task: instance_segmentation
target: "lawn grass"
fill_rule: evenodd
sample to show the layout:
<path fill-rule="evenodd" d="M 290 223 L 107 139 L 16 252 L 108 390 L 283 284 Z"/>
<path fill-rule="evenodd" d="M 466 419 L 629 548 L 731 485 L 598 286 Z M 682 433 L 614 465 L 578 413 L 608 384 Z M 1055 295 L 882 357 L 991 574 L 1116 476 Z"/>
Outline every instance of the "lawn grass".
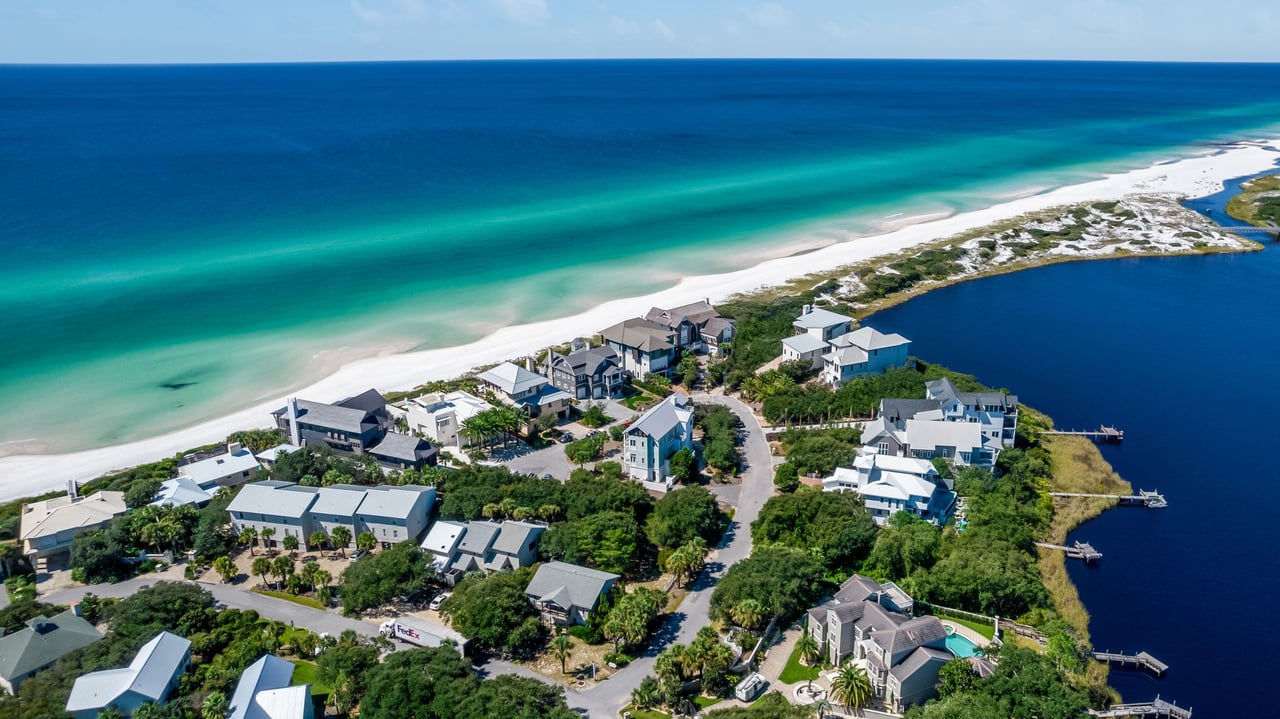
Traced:
<path fill-rule="evenodd" d="M 937 616 L 941 619 L 945 619 L 945 621 L 964 626 L 970 629 L 989 640 L 993 639 L 994 635 L 994 626 L 967 619 L 951 616 L 938 611 Z"/>
<path fill-rule="evenodd" d="M 723 701 L 723 698 L 717 697 L 711 697 L 699 696 L 694 698 L 694 703 L 700 708 L 705 709 Z"/>
<path fill-rule="evenodd" d="M 817 666 L 808 667 L 801 664 L 798 645 L 792 652 L 784 668 L 780 674 L 779 679 L 782 683 L 790 684 L 817 679 L 821 669 Z"/>
<path fill-rule="evenodd" d="M 660 711 L 651 709 L 649 710 L 636 709 L 629 704 L 623 708 L 623 712 L 629 712 L 633 719 L 670 719 L 671 715 Z"/>
<path fill-rule="evenodd" d="M 310 684 L 312 688 L 312 693 L 326 695 L 332 692 L 332 688 L 318 681 L 318 666 L 312 662 L 295 659 L 290 661 L 296 667 L 292 676 L 292 686 Z"/>
<path fill-rule="evenodd" d="M 284 592 L 255 588 L 251 588 L 251 592 L 292 602 L 304 606 L 316 609 L 325 610 L 324 605 L 314 598 L 309 597 L 297 596 Z"/>

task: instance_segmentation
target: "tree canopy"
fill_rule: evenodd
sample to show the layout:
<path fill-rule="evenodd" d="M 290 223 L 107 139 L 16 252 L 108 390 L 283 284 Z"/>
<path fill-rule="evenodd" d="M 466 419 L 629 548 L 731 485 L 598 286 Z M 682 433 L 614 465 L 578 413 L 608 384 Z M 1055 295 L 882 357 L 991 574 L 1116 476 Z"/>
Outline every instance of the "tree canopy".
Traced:
<path fill-rule="evenodd" d="M 542 639 L 542 625 L 523 592 L 533 575 L 533 568 L 523 568 L 512 572 L 499 572 L 487 575 L 475 574 L 467 577 L 455 587 L 451 596 L 443 604 L 441 612 L 450 619 L 452 626 L 483 650 L 525 654 L 539 645 Z"/>
<path fill-rule="evenodd" d="M 412 541 L 405 541 L 353 563 L 344 570 L 341 578 L 343 610 L 350 614 L 381 606 L 395 599 L 409 595 L 423 587 L 438 576 L 427 554 Z"/>
<path fill-rule="evenodd" d="M 780 546 L 758 547 L 750 557 L 731 566 L 717 584 L 711 599 L 711 612 L 714 617 L 731 620 L 731 610 L 745 600 L 755 600 L 771 615 L 794 616 L 815 603 L 829 586 L 824 579 L 825 569 L 822 561 L 812 553 L 804 550 Z"/>
<path fill-rule="evenodd" d="M 691 486 L 678 489 L 668 493 L 656 503 L 646 525 L 646 531 L 649 538 L 656 546 L 672 548 L 688 543 L 694 536 L 699 536 L 710 546 L 715 546 L 728 523 L 728 517 L 719 507 L 714 495 L 701 486 Z"/>
<path fill-rule="evenodd" d="M 759 545 L 777 544 L 818 553 L 836 568 L 848 568 L 866 556 L 876 539 L 876 528 L 860 497 L 853 493 L 823 491 L 817 487 L 802 487 L 792 493 L 775 496 L 768 500 L 751 526 L 752 540 Z"/>

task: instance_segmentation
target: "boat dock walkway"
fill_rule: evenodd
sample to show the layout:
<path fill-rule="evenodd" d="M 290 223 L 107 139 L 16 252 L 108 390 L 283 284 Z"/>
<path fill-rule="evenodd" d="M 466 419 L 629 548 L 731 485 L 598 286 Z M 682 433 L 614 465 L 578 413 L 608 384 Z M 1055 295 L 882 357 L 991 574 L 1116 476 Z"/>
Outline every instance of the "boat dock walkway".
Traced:
<path fill-rule="evenodd" d="M 1052 549 L 1062 551 L 1066 553 L 1067 557 L 1081 559 L 1087 563 L 1091 563 L 1101 559 L 1103 555 L 1093 548 L 1091 544 L 1079 541 L 1075 541 L 1072 546 L 1066 546 L 1040 542 L 1035 542 L 1036 546 L 1048 549 Z"/>
<path fill-rule="evenodd" d="M 1074 497 L 1112 499 L 1116 500 L 1120 505 L 1139 506 L 1150 508 L 1167 508 L 1167 502 L 1163 495 L 1156 491 L 1139 490 L 1136 495 L 1122 495 L 1056 492 L 1048 493 L 1053 497 L 1069 498 Z"/>
<path fill-rule="evenodd" d="M 1069 436 L 1077 436 L 1086 438 L 1097 442 L 1104 443 L 1121 442 L 1124 438 L 1124 431 L 1116 428 L 1103 425 L 1098 430 L 1045 430 L 1041 434 L 1046 435 Z"/>
<path fill-rule="evenodd" d="M 1096 660 L 1128 669 L 1145 670 L 1157 677 L 1163 677 L 1168 670 L 1168 666 L 1145 651 L 1140 652 L 1135 655 L 1120 653 L 1093 651 L 1090 655 Z"/>
<path fill-rule="evenodd" d="M 1192 710 L 1161 699 L 1157 696 L 1153 701 L 1111 705 L 1108 709 L 1102 710 L 1088 709 L 1088 714 L 1093 717 L 1116 719 L 1125 718 L 1162 719 L 1190 719 L 1192 715 Z"/>

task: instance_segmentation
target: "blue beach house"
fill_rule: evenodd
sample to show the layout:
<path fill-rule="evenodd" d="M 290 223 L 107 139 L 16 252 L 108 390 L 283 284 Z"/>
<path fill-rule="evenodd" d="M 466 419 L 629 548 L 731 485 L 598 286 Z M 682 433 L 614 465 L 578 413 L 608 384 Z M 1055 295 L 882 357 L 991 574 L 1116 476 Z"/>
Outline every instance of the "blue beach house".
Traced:
<path fill-rule="evenodd" d="M 838 336 L 830 340 L 831 351 L 823 356 L 823 379 L 834 388 L 839 388 L 845 383 L 855 378 L 883 373 L 887 369 L 906 365 L 911 341 L 897 334 L 885 334 L 869 327 L 863 327 L 857 330 Z"/>

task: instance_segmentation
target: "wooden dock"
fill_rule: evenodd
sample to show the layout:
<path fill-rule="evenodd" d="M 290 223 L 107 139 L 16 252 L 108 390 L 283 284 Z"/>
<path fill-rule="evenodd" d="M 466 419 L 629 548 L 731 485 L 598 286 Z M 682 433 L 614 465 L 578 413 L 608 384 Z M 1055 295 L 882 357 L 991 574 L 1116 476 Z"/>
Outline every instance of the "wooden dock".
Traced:
<path fill-rule="evenodd" d="M 1058 545 L 1040 542 L 1035 542 L 1036 546 L 1044 548 L 1057 550 L 1065 552 L 1067 557 L 1081 559 L 1087 563 L 1091 563 L 1101 559 L 1103 555 L 1093 548 L 1091 544 L 1079 541 L 1075 541 L 1071 546 Z"/>
<path fill-rule="evenodd" d="M 1045 435 L 1072 436 L 1083 437 L 1099 443 L 1117 443 L 1123 441 L 1124 437 L 1124 431 L 1116 428 L 1103 425 L 1098 430 L 1046 430 L 1041 433 Z"/>
<path fill-rule="evenodd" d="M 1157 677 L 1163 677 L 1168 670 L 1168 666 L 1145 651 L 1140 652 L 1135 655 L 1120 653 L 1094 651 L 1090 654 L 1096 660 L 1127 669 L 1144 670 Z"/>
<path fill-rule="evenodd" d="M 1055 492 L 1051 492 L 1049 496 L 1056 497 L 1069 498 L 1073 497 L 1114 499 L 1122 506 L 1138 506 L 1150 508 L 1167 508 L 1167 502 L 1163 495 L 1156 491 L 1139 490 L 1138 494 L 1132 495 L 1118 495 L 1102 494 Z"/>
<path fill-rule="evenodd" d="M 1112 705 L 1104 710 L 1089 709 L 1088 714 L 1093 717 L 1113 719 L 1129 718 L 1156 719 L 1190 719 L 1192 715 L 1192 710 L 1161 699 L 1157 696 L 1154 700 L 1147 702 L 1142 702 Z"/>

